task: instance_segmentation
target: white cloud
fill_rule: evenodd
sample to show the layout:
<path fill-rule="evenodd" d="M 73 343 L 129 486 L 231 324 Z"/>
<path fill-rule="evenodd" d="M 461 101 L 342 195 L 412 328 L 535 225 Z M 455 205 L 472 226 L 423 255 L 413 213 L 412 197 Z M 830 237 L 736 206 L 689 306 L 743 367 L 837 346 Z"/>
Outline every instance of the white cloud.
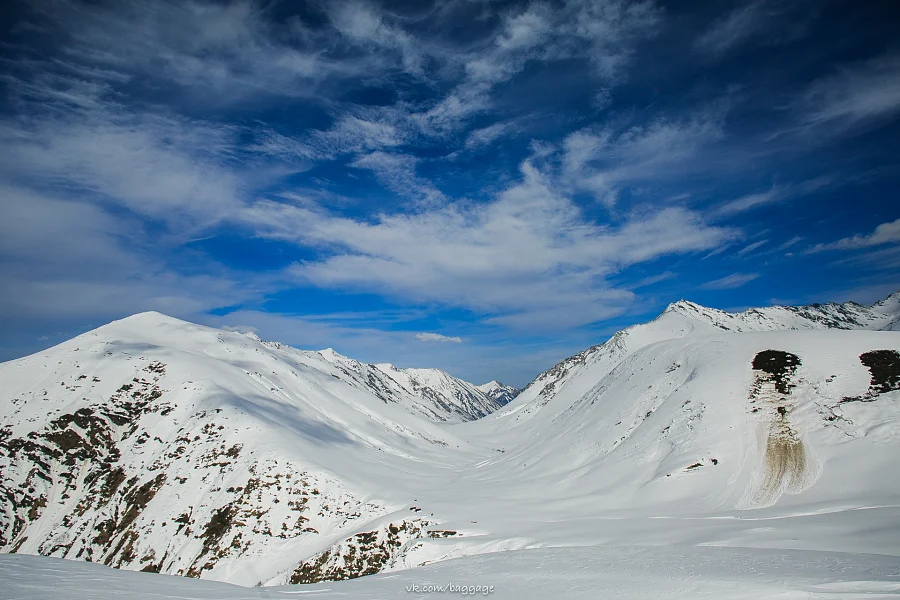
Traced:
<path fill-rule="evenodd" d="M 322 8 L 330 11 L 331 25 L 312 29 L 295 17 L 280 23 L 273 19 L 273 8 L 252 0 L 221 3 L 204 0 L 145 0 L 141 2 L 87 3 L 63 0 L 31 4 L 42 25 L 64 44 L 66 62 L 83 74 L 94 69 L 96 76 L 123 72 L 142 82 L 162 79 L 175 85 L 203 104 L 232 104 L 265 95 L 303 97 L 320 95 L 320 85 L 337 80 L 382 75 L 400 67 L 408 73 L 421 73 L 423 45 L 366 3 L 326 3 Z"/>
<path fill-rule="evenodd" d="M 751 253 L 767 243 L 770 240 L 761 240 L 750 244 L 746 246 L 737 252 L 737 256 L 742 257 L 746 255 Z"/>
<path fill-rule="evenodd" d="M 834 178 L 829 176 L 824 176 L 793 184 L 773 185 L 769 190 L 748 194 L 722 204 L 712 209 L 715 216 L 726 217 L 792 198 L 810 194 L 834 183 Z"/>
<path fill-rule="evenodd" d="M 484 205 L 456 202 L 411 214 L 382 215 L 372 222 L 333 215 L 321 210 L 260 201 L 244 217 L 260 234 L 320 248 L 325 254 L 321 259 L 300 263 L 293 270 L 298 277 L 317 286 L 363 290 L 420 302 L 435 302 L 472 309 L 489 315 L 492 322 L 520 325 L 534 324 L 587 323 L 622 311 L 632 300 L 633 292 L 611 288 L 605 279 L 629 266 L 670 254 L 712 249 L 735 234 L 731 230 L 707 226 L 697 214 L 678 208 L 636 213 L 615 226 L 589 222 L 570 199 L 557 193 L 555 184 L 527 162 L 522 167 L 524 179 Z"/>
<path fill-rule="evenodd" d="M 612 96 L 608 88 L 602 88 L 593 94 L 591 103 L 595 110 L 599 111 L 609 107 L 612 103 Z"/>
<path fill-rule="evenodd" d="M 620 188 L 625 184 L 638 182 L 642 183 L 681 176 L 687 171 L 708 168 L 698 157 L 701 153 L 708 153 L 713 146 L 724 137 L 725 103 L 716 103 L 682 119 L 659 118 L 641 126 L 626 127 L 619 124 L 611 124 L 603 128 L 589 127 L 568 135 L 562 143 L 562 168 L 565 182 L 576 189 L 593 193 L 597 199 L 611 206 L 616 202 Z"/>
<path fill-rule="evenodd" d="M 423 205 L 429 206 L 443 203 L 445 199 L 443 193 L 434 186 L 431 182 L 416 175 L 417 158 L 410 155 L 389 153 L 380 151 L 375 151 L 360 157 L 351 163 L 353 167 L 371 170 L 381 182 L 400 196 L 410 198 Z"/>
<path fill-rule="evenodd" d="M 781 244 L 777 249 L 777 251 L 782 251 L 787 249 L 795 245 L 805 239 L 801 236 L 795 236 Z"/>
<path fill-rule="evenodd" d="M 334 154 L 381 149 L 387 147 L 396 146 L 408 140 L 406 136 L 393 124 L 382 119 L 376 120 L 383 115 L 374 115 L 371 119 L 361 118 L 351 115 L 344 115 L 328 130 L 314 134 L 314 141 L 327 153 Z"/>
<path fill-rule="evenodd" d="M 834 132 L 852 131 L 878 121 L 896 117 L 900 112 L 900 54 L 889 54 L 869 61 L 846 65 L 833 75 L 815 81 L 808 89 L 796 107 L 800 114 L 801 121 L 806 128 L 825 129 Z"/>
<path fill-rule="evenodd" d="M 515 130 L 515 122 L 511 121 L 506 121 L 493 124 L 489 126 L 471 131 L 467 137 L 465 143 L 465 147 L 470 150 L 490 145 L 495 141 Z"/>
<path fill-rule="evenodd" d="M 244 147 L 249 152 L 276 158 L 286 162 L 292 162 L 324 158 L 329 157 L 322 150 L 309 143 L 290 136 L 283 135 L 276 131 L 265 129 L 254 132 L 254 141 Z"/>
<path fill-rule="evenodd" d="M 661 282 L 673 279 L 677 277 L 675 273 L 670 271 L 666 271 L 655 275 L 648 276 L 634 283 L 631 283 L 628 287 L 633 290 L 651 286 Z"/>
<path fill-rule="evenodd" d="M 548 49 L 548 56 L 585 57 L 590 61 L 598 75 L 607 82 L 617 82 L 630 60 L 634 47 L 638 40 L 654 36 L 660 27 L 662 19 L 662 11 L 651 1 L 628 2 L 617 0 L 569 0 L 562 11 L 553 11 L 558 21 L 562 39 L 558 47 Z"/>
<path fill-rule="evenodd" d="M 721 54 L 745 41 L 765 29 L 767 22 L 767 16 L 764 10 L 765 1 L 758 1 L 737 7 L 724 17 L 713 23 L 695 42 L 695 50 L 706 53 Z"/>
<path fill-rule="evenodd" d="M 773 203 L 785 196 L 784 189 L 777 186 L 774 186 L 767 191 L 748 194 L 726 203 L 716 208 L 716 213 L 720 215 L 729 215 L 743 212 L 764 205 Z"/>
<path fill-rule="evenodd" d="M 375 8 L 364 2 L 348 2 L 334 3 L 330 6 L 332 22 L 343 35 L 365 46 L 395 51 L 400 54 L 404 68 L 407 72 L 421 74 L 423 58 L 419 42 L 399 27 L 385 21 L 384 16 L 376 12 Z"/>
<path fill-rule="evenodd" d="M 774 45 L 794 40 L 805 35 L 809 31 L 808 23 L 817 15 L 816 3 L 793 0 L 755 0 L 738 6 L 711 24 L 694 42 L 694 52 L 713 58 L 717 58 L 738 47 L 753 41 L 763 44 Z"/>
<path fill-rule="evenodd" d="M 29 113 L 0 120 L 0 144 L 6 149 L 0 175 L 10 180 L 37 182 L 44 186 L 52 185 L 111 204 L 117 204 L 137 214 L 187 227 L 207 225 L 226 217 L 241 204 L 240 184 L 234 174 L 222 165 L 234 150 L 235 129 L 182 118 L 133 112 L 106 97 L 106 91 L 77 94 L 69 87 L 65 101 L 57 105 L 59 81 L 40 90 L 26 89 L 31 101 Z"/>
<path fill-rule="evenodd" d="M 421 341 L 428 342 L 451 343 L 461 343 L 462 341 L 461 337 L 451 336 L 446 336 L 441 334 L 421 332 L 416 334 L 415 338 Z"/>
<path fill-rule="evenodd" d="M 829 244 L 819 244 L 811 248 L 809 252 L 813 253 L 828 250 L 851 250 L 865 248 L 880 245 L 900 242 L 900 219 L 893 221 L 880 224 L 876 228 L 871 234 L 848 237 Z"/>
<path fill-rule="evenodd" d="M 707 282 L 699 286 L 700 289 L 715 290 L 735 289 L 741 287 L 750 282 L 759 278 L 759 274 L 752 273 L 750 274 L 735 273 L 722 278 Z"/>
<path fill-rule="evenodd" d="M 258 299 L 273 287 L 265 276 L 242 277 L 240 283 L 220 266 L 197 258 L 193 266 L 199 271 L 213 274 L 179 274 L 166 265 L 166 242 L 144 232 L 138 219 L 111 213 L 97 206 L 68 197 L 60 198 L 9 185 L 0 185 L 0 209 L 4 215 L 0 225 L 0 310 L 4 319 L 111 319 L 146 310 L 157 310 L 173 315 L 190 317 L 215 308 Z"/>
<path fill-rule="evenodd" d="M 164 77 L 186 87 L 201 87 L 230 92 L 238 96 L 255 88 L 286 92 L 296 80 L 308 80 L 328 70 L 328 64 L 311 53 L 302 53 L 278 41 L 258 10 L 249 2 L 238 2 L 222 5 L 193 2 L 174 2 L 163 0 L 109 5 L 56 2 L 43 16 L 64 28 L 70 37 L 69 53 L 81 61 L 104 67 L 140 72 Z"/>
<path fill-rule="evenodd" d="M 523 71 L 529 61 L 547 62 L 576 59 L 589 61 L 596 77 L 610 86 L 621 79 L 638 40 L 655 35 L 661 20 L 661 13 L 652 1 L 630 2 L 623 0 L 568 0 L 558 7 L 550 7 L 541 3 L 533 3 L 523 10 L 508 12 L 487 47 L 460 55 L 465 75 L 463 80 L 442 100 L 428 110 L 414 116 L 424 131 L 439 134 L 455 129 L 473 114 L 489 109 L 491 105 L 490 93 L 493 87 L 509 80 Z"/>

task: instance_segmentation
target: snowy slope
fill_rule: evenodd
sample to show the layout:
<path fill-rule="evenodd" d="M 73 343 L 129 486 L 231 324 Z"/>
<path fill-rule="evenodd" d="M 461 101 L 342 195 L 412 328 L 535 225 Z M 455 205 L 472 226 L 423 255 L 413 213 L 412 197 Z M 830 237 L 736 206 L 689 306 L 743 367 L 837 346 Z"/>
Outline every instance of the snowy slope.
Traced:
<path fill-rule="evenodd" d="M 728 590 L 746 590 L 744 597 L 771 597 L 786 580 L 800 594 L 889 593 L 894 557 L 866 575 L 867 554 L 900 555 L 900 333 L 827 329 L 795 308 L 730 315 L 679 302 L 649 324 L 629 329 L 535 380 L 542 388 L 487 417 L 468 422 L 436 423 L 399 402 L 386 402 L 356 378 L 321 365 L 342 359 L 261 344 L 250 338 L 149 314 L 126 319 L 34 356 L 0 365 L 2 478 L 4 550 L 93 560 L 133 570 L 147 569 L 249 585 L 330 580 L 441 563 L 393 578 L 321 585 L 364 597 L 388 597 L 392 582 L 417 581 L 417 572 L 451 581 L 494 574 L 512 590 L 533 589 L 513 582 L 543 565 L 556 571 L 544 581 L 546 591 L 601 561 L 605 570 L 584 578 L 583 595 L 594 585 L 628 597 L 649 597 L 674 584 L 683 598 L 699 590 L 724 599 Z M 652 574 L 692 557 L 724 573 L 722 580 L 701 569 L 656 580 Z M 851 309 L 841 325 L 890 326 L 891 316 Z M 806 572 L 799 566 L 806 558 L 819 566 L 842 560 L 854 577 L 828 579 L 826 566 Z M 638 555 L 631 571 L 609 563 L 628 551 Z M 790 562 L 784 577 L 758 577 Z"/>
<path fill-rule="evenodd" d="M 750 309 L 740 313 L 731 313 L 706 307 L 684 300 L 671 304 L 656 318 L 649 323 L 632 326 L 616 333 L 607 342 L 592 347 L 562 361 L 536 378 L 503 410 L 495 412 L 488 420 L 507 420 L 506 427 L 523 425 L 539 412 L 545 418 L 551 418 L 568 406 L 569 399 L 577 399 L 632 353 L 652 343 L 675 338 L 705 336 L 725 332 L 749 332 L 828 329 L 853 330 L 900 330 L 900 291 L 880 302 L 868 307 L 852 302 L 841 304 L 828 303 L 797 307 L 776 306 Z M 532 427 L 542 427 L 539 422 Z"/>
<path fill-rule="evenodd" d="M 385 402 L 398 402 L 415 412 L 433 421 L 459 422 L 473 420 L 487 415 L 503 405 L 477 386 L 454 377 L 439 369 L 398 368 L 388 363 L 368 364 L 359 362 L 328 349 L 315 354 L 326 362 L 330 369 L 336 371 L 338 377 L 370 391 Z"/>
<path fill-rule="evenodd" d="M 871 307 L 873 312 L 877 314 L 884 314 L 887 318 L 880 323 L 879 329 L 883 330 L 900 331 L 900 292 L 897 292 L 882 301 L 877 303 Z"/>
<path fill-rule="evenodd" d="M 359 389 L 368 391 L 383 402 L 396 404 L 415 414 L 436 422 L 454 422 L 474 420 L 484 416 L 502 406 L 477 386 L 454 377 L 442 370 L 431 368 L 398 368 L 388 363 L 376 364 L 363 363 L 339 354 L 331 348 L 316 352 L 299 350 L 277 342 L 262 341 L 253 334 L 244 334 L 269 349 L 290 355 L 291 359 L 336 377 Z"/>
<path fill-rule="evenodd" d="M 354 386 L 331 373 L 298 352 L 269 347 L 248 336 L 197 326 L 151 312 L 110 324 L 38 354 L 0 365 L 0 474 L 0 543 L 6 550 L 84 559 L 121 567 L 214 578 L 251 585 L 275 577 L 285 578 L 305 558 L 359 531 L 395 524 L 401 531 L 392 535 L 397 545 L 424 532 L 429 522 L 408 509 L 414 496 L 403 488 L 404 480 L 417 481 L 437 466 L 467 460 L 466 444 L 397 402 L 374 396 L 365 386 Z"/>

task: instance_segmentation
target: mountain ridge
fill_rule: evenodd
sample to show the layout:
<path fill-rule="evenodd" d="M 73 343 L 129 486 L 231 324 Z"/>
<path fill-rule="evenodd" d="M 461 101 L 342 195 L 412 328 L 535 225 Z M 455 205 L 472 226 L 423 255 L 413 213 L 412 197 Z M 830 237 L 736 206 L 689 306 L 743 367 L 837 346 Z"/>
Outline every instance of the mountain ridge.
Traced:
<path fill-rule="evenodd" d="M 514 412 L 518 421 L 551 402 L 557 390 L 572 380 L 577 388 L 580 377 L 587 380 L 578 389 L 585 393 L 592 382 L 601 378 L 633 351 L 650 343 L 697 334 L 709 335 L 720 332 L 739 332 L 817 329 L 860 329 L 893 331 L 900 330 L 900 290 L 880 301 L 867 306 L 855 302 L 814 304 L 793 307 L 776 305 L 768 307 L 752 308 L 736 313 L 706 307 L 684 299 L 669 304 L 658 316 L 646 323 L 632 325 L 617 332 L 606 341 L 592 346 L 560 361 L 526 385 L 510 404 L 493 414 L 491 418 L 501 418 Z M 589 365 L 595 365 L 594 369 L 584 370 Z"/>
<path fill-rule="evenodd" d="M 414 396 L 425 384 L 447 385 L 446 372 L 364 364 L 331 351 L 305 351 L 148 312 L 117 321 L 31 356 L 0 365 L 0 548 L 252 586 L 339 580 L 475 555 L 536 548 L 632 544 L 741 545 L 898 554 L 900 483 L 882 474 L 897 467 L 900 384 L 890 370 L 900 366 L 900 339 L 895 331 L 851 331 L 826 325 L 892 324 L 892 298 L 875 318 L 859 308 L 826 307 L 827 320 L 788 310 L 730 314 L 682 302 L 646 324 L 633 326 L 549 369 L 509 404 L 472 420 L 437 419 L 419 405 L 428 395 Z M 432 411 L 475 410 L 461 401 Z M 778 519 L 779 528 L 757 527 L 757 520 Z M 782 370 L 767 367 L 770 354 Z"/>

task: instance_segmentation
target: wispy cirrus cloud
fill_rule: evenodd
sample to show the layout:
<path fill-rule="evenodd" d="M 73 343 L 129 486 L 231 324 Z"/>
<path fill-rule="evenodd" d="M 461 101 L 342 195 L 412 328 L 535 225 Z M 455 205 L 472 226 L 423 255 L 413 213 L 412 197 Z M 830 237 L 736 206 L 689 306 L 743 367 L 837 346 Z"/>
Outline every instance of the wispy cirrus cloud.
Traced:
<path fill-rule="evenodd" d="M 516 130 L 518 124 L 514 121 L 503 121 L 492 125 L 471 131 L 466 138 L 465 143 L 465 147 L 470 150 L 484 147 L 489 145 L 501 138 Z"/>
<path fill-rule="evenodd" d="M 401 197 L 410 198 L 420 205 L 431 206 L 442 204 L 445 200 L 444 194 L 430 181 L 417 176 L 416 169 L 418 159 L 411 155 L 376 151 L 361 156 L 352 162 L 351 166 L 372 171 L 382 183 Z"/>
<path fill-rule="evenodd" d="M 9 100 L 19 111 L 0 116 L 0 144 L 4 155 L 0 170 L 0 199 L 3 215 L 0 250 L 0 278 L 4 283 L 0 301 L 5 318 L 13 322 L 52 317 L 56 319 L 109 319 L 151 309 L 191 318 L 235 300 L 254 302 L 273 289 L 273 276 L 263 274 L 244 277 L 246 286 L 238 290 L 237 274 L 206 256 L 193 255 L 194 268 L 188 274 L 173 266 L 187 241 L 221 226 L 244 202 L 244 184 L 233 166 L 240 152 L 236 141 L 241 127 L 147 110 L 127 103 L 111 84 L 128 81 L 89 69 L 79 74 L 90 79 L 79 79 L 69 74 L 78 70 L 54 65 L 27 78 L 8 75 L 5 80 Z"/>
<path fill-rule="evenodd" d="M 0 222 L 0 292 L 0 309 L 5 327 L 12 328 L 30 320 L 49 317 L 61 320 L 72 318 L 85 320 L 118 318 L 142 310 L 155 310 L 190 318 L 235 301 L 255 301 L 274 288 L 272 278 L 264 274 L 251 277 L 237 275 L 207 259 L 197 258 L 194 273 L 181 273 L 171 267 L 166 259 L 168 244 L 145 231 L 140 220 L 109 211 L 86 200 L 74 200 L 70 194 L 42 193 L 26 188 L 0 184 L 0 208 L 5 216 Z"/>
<path fill-rule="evenodd" d="M 236 128 L 169 115 L 135 111 L 117 102 L 114 95 L 104 86 L 73 86 L 65 79 L 51 79 L 39 88 L 19 80 L 8 80 L 12 90 L 29 101 L 30 111 L 22 115 L 0 119 L 0 143 L 7 151 L 0 172 L 7 180 L 64 188 L 70 193 L 75 192 L 93 196 L 96 201 L 121 207 L 140 215 L 187 227 L 205 225 L 222 219 L 241 204 L 239 179 L 226 165 L 235 149 Z"/>
<path fill-rule="evenodd" d="M 768 190 L 747 194 L 714 207 L 713 214 L 720 217 L 728 217 L 751 210 L 811 194 L 835 183 L 833 176 L 823 176 L 798 183 L 782 184 L 774 184 Z"/>
<path fill-rule="evenodd" d="M 709 25 L 694 42 L 694 52 L 713 58 L 719 59 L 726 53 L 751 42 L 773 45 L 795 40 L 809 32 L 808 21 L 816 16 L 816 7 L 813 3 L 788 0 L 774 2 L 770 0 L 753 0 L 739 5 Z"/>
<path fill-rule="evenodd" d="M 794 236 L 778 246 L 777 251 L 782 251 L 792 247 L 804 240 L 803 236 Z"/>
<path fill-rule="evenodd" d="M 737 252 L 737 257 L 742 257 L 747 255 L 753 252 L 768 243 L 769 240 L 761 240 L 750 244 L 746 246 Z"/>
<path fill-rule="evenodd" d="M 754 273 L 735 273 L 715 280 L 709 281 L 699 286 L 700 289 L 711 290 L 727 290 L 739 288 L 754 280 L 758 279 L 761 275 Z"/>
<path fill-rule="evenodd" d="M 521 10 L 512 10 L 505 17 L 485 48 L 462 56 L 464 78 L 445 98 L 428 110 L 414 116 L 426 132 L 439 133 L 454 130 L 474 114 L 488 109 L 492 104 L 490 93 L 495 86 L 509 80 L 521 72 L 529 61 L 548 62 L 576 59 L 588 61 L 596 77 L 609 85 L 621 79 L 638 41 L 655 35 L 662 19 L 662 11 L 651 1 L 630 2 L 623 0 L 566 0 L 558 8 L 534 2 Z"/>
<path fill-rule="evenodd" d="M 894 243 L 900 243 L 900 219 L 894 221 L 883 223 L 877 226 L 871 234 L 847 237 L 831 243 L 823 244 L 818 244 L 809 249 L 808 252 L 813 253 L 829 250 L 853 250 Z"/>
<path fill-rule="evenodd" d="M 153 80 L 163 79 L 185 90 L 202 94 L 206 102 L 233 103 L 263 94 L 309 97 L 320 83 L 382 72 L 398 63 L 410 65 L 413 55 L 403 46 L 401 33 L 382 22 L 366 18 L 365 13 L 355 21 L 336 19 L 340 31 L 310 27 L 297 18 L 281 24 L 271 18 L 271 9 L 249 0 L 241 0 L 224 4 L 199 1 L 150 0 L 128 3 L 88 3 L 59 1 L 32 3 L 33 16 L 55 36 L 65 41 L 68 58 L 90 68 L 145 76 Z M 372 41 L 380 42 L 375 49 L 384 51 L 373 52 Z"/>
<path fill-rule="evenodd" d="M 420 332 L 415 335 L 415 338 L 420 341 L 427 342 L 450 343 L 456 343 L 458 344 L 462 342 L 462 338 L 455 336 L 446 336 L 441 334 L 424 332 Z"/>
<path fill-rule="evenodd" d="M 727 14 L 710 25 L 694 43 L 695 51 L 719 55 L 756 35 L 764 30 L 767 20 L 764 8 L 766 3 L 762 1 L 756 1 L 737 7 Z"/>
<path fill-rule="evenodd" d="M 615 204 L 621 187 L 628 184 L 644 184 L 669 178 L 702 167 L 696 159 L 701 152 L 705 154 L 723 139 L 725 118 L 727 114 L 727 104 L 719 101 L 689 115 L 678 118 L 661 117 L 640 125 L 625 125 L 615 123 L 601 127 L 588 127 L 568 135 L 562 143 L 562 162 L 563 180 L 576 189 L 593 193 L 599 200 L 610 206 Z"/>
<path fill-rule="evenodd" d="M 384 14 L 378 11 L 371 5 L 362 1 L 334 3 L 328 7 L 332 23 L 343 36 L 369 49 L 379 49 L 396 52 L 400 56 L 403 68 L 408 73 L 421 74 L 425 57 L 423 45 L 411 35 L 396 24 L 388 22 Z"/>
<path fill-rule="evenodd" d="M 885 55 L 866 61 L 843 65 L 836 73 L 813 82 L 795 105 L 803 129 L 838 133 L 852 132 L 878 121 L 896 118 L 900 113 L 900 54 L 894 53 Z"/>

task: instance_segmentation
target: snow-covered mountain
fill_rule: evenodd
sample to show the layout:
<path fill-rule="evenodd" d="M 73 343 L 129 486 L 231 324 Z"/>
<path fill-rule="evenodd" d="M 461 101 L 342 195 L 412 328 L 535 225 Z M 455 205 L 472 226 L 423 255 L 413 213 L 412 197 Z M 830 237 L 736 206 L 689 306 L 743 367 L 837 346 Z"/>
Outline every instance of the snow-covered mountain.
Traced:
<path fill-rule="evenodd" d="M 305 352 L 245 335 L 198 326 L 154 313 L 143 313 L 89 332 L 44 352 L 0 365 L 0 498 L 0 545 L 5 551 L 35 553 L 94 561 L 120 567 L 235 581 L 245 584 L 302 578 L 302 560 L 348 538 L 347 549 L 366 543 L 352 537 L 360 529 L 385 531 L 387 548 L 371 549 L 366 568 L 380 570 L 409 539 L 430 535 L 435 521 L 409 508 L 416 496 L 402 488 L 403 478 L 416 482 L 435 466 L 467 461 L 467 444 L 430 421 L 471 419 L 498 405 L 474 387 L 437 370 L 364 365 L 331 352 Z"/>
<path fill-rule="evenodd" d="M 326 361 L 329 368 L 323 370 L 336 370 L 338 377 L 354 385 L 367 389 L 385 402 L 399 403 L 432 421 L 456 422 L 473 420 L 487 415 L 502 406 L 504 402 L 480 387 L 454 377 L 439 369 L 398 368 L 388 363 L 374 364 L 362 363 L 339 354 L 331 348 L 316 353 Z M 308 358 L 310 354 L 294 349 L 294 353 L 305 354 Z M 279 345 L 284 351 L 292 350 Z"/>
<path fill-rule="evenodd" d="M 508 405 L 476 420 L 441 418 L 422 409 L 416 386 L 441 379 L 379 365 L 364 365 L 330 352 L 305 352 L 152 314 L 143 314 L 114 323 L 33 356 L 0 365 L 0 542 L 3 551 L 50 555 L 247 585 L 297 583 L 342 579 L 462 558 L 461 567 L 433 567 L 432 573 L 480 573 L 487 578 L 515 557 L 526 565 L 581 565 L 592 570 L 601 548 L 612 557 L 635 552 L 632 547 L 674 548 L 703 562 L 705 546 L 729 547 L 728 556 L 754 556 L 755 573 L 791 562 L 786 551 L 819 552 L 865 573 L 864 555 L 900 556 L 900 375 L 900 333 L 896 332 L 898 295 L 871 307 L 852 304 L 758 309 L 732 315 L 685 302 L 674 303 L 654 321 L 627 329 L 545 372 Z M 660 550 L 641 569 L 665 572 L 676 558 Z M 854 591 L 831 582 L 814 592 Z M 688 580 L 680 597 L 692 597 Z M 442 415 L 460 414 L 445 406 Z"/>
<path fill-rule="evenodd" d="M 703 306 L 684 300 L 671 304 L 656 318 L 648 323 L 633 326 L 618 332 L 603 344 L 596 345 L 562 361 L 533 380 L 505 410 L 496 412 L 491 418 L 505 420 L 511 416 L 516 423 L 523 423 L 539 412 L 552 417 L 555 405 L 561 410 L 567 406 L 566 398 L 576 398 L 585 393 L 628 356 L 641 348 L 663 340 L 686 337 L 696 338 L 724 332 L 753 332 L 827 329 L 900 331 L 900 291 L 886 299 L 870 306 L 849 302 L 841 304 L 832 303 L 803 306 L 777 306 L 748 309 L 739 313 L 731 313 Z M 565 389 L 561 402 L 553 401 Z"/>
<path fill-rule="evenodd" d="M 507 404 L 515 398 L 519 394 L 521 390 L 512 386 L 505 385 L 495 380 L 476 387 L 490 398 L 502 406 Z"/>

